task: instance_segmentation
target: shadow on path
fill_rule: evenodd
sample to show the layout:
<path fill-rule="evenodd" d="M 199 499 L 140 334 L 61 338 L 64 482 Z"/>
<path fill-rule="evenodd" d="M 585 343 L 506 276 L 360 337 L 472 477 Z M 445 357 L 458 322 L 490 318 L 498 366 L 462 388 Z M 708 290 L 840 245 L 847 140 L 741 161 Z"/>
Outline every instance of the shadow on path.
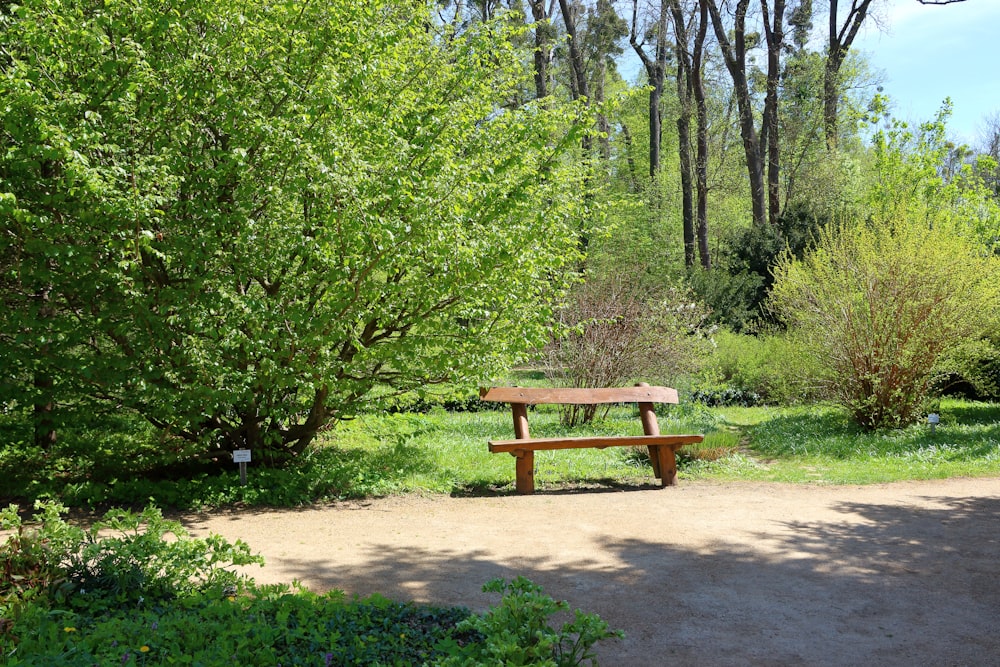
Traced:
<path fill-rule="evenodd" d="M 379 592 L 390 597 L 483 609 L 497 600 L 481 592 L 482 583 L 496 577 L 526 576 L 575 608 L 598 613 L 613 626 L 626 630 L 627 639 L 600 647 L 602 665 L 1000 665 L 1000 497 L 926 497 L 920 505 L 834 501 L 832 518 L 809 521 L 780 518 L 765 522 L 766 529 L 742 534 L 732 531 L 698 542 L 682 539 L 687 526 L 706 517 L 671 518 L 671 510 L 651 512 L 647 537 L 618 531 L 613 519 L 574 515 L 570 497 L 558 497 L 555 521 L 549 505 L 518 506 L 524 513 L 511 513 L 509 505 L 481 509 L 474 525 L 452 524 L 430 512 L 406 525 L 382 526 L 377 512 L 367 517 L 367 535 L 334 519 L 325 524 L 327 530 L 352 532 L 330 550 L 270 557 L 286 580 L 299 579 L 315 590 L 336 588 L 361 595 Z M 541 506 L 548 513 L 532 515 Z"/>

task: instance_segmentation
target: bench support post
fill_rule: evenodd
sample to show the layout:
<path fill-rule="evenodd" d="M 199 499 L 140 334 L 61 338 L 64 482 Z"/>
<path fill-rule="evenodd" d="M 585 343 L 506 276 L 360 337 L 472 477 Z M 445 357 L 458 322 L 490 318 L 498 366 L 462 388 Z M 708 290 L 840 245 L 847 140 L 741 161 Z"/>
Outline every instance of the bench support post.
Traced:
<path fill-rule="evenodd" d="M 655 446 L 649 446 L 648 451 L 649 457 L 655 478 L 660 479 L 663 486 L 676 485 L 676 461 L 674 451 L 671 447 Z M 658 423 L 652 403 L 640 402 L 638 404 L 644 435 L 660 435 Z M 646 383 L 638 383 L 639 387 L 650 386 Z"/>
<path fill-rule="evenodd" d="M 519 450 L 513 454 L 516 456 L 516 473 L 515 486 L 517 494 L 522 495 L 528 495 L 533 494 L 534 488 L 534 451 L 530 450 Z"/>
<path fill-rule="evenodd" d="M 517 493 L 523 495 L 533 494 L 534 488 L 534 451 L 525 449 L 512 452 L 516 458 L 516 475 L 515 484 Z M 515 439 L 530 439 L 528 424 L 527 405 L 522 403 L 512 403 L 513 422 Z"/>

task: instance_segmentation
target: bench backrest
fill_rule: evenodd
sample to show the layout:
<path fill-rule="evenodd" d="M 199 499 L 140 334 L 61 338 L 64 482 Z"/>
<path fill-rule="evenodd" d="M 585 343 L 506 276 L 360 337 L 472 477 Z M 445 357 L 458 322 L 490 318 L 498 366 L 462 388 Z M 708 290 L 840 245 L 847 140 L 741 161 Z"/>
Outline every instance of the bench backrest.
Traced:
<path fill-rule="evenodd" d="M 655 386 L 637 386 L 616 388 L 538 388 L 506 387 L 480 388 L 480 400 L 518 404 L 572 404 L 585 405 L 632 402 L 637 403 L 678 403 L 678 393 L 674 388 Z"/>

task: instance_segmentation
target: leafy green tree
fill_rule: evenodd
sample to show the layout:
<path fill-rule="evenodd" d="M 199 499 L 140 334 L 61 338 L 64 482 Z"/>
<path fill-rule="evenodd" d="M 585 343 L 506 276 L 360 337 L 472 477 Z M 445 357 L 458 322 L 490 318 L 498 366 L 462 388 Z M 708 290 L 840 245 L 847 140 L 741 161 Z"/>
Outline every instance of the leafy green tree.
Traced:
<path fill-rule="evenodd" d="M 552 302 L 564 291 L 577 258 L 582 176 L 562 153 L 578 142 L 579 111 L 568 105 L 503 107 L 531 76 L 508 24 L 484 21 L 454 38 L 440 36 L 428 5 L 379 1 L 235 3 L 228 0 L 108 2 L 28 0 L 0 12 L 0 132 L 0 267 L 5 314 L 0 330 L 2 401 L 23 405 L 87 400 L 136 411 L 170 432 L 214 446 L 266 448 L 280 456 L 302 452 L 325 424 L 356 411 L 376 384 L 407 389 L 446 379 L 470 381 L 494 372 L 546 338 Z"/>

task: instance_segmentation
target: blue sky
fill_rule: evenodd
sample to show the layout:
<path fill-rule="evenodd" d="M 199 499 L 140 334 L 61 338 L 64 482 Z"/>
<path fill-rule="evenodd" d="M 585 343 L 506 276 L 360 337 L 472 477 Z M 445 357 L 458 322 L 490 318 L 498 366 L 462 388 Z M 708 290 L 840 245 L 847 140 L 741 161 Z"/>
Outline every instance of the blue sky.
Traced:
<path fill-rule="evenodd" d="M 923 6 L 915 0 L 880 0 L 875 3 L 874 16 L 856 39 L 854 47 L 866 55 L 873 70 L 882 75 L 884 92 L 893 99 L 893 115 L 905 120 L 919 122 L 932 119 L 945 97 L 951 97 L 955 111 L 948 124 L 949 135 L 961 141 L 975 144 L 984 116 L 1000 111 L 1000 0 L 970 0 L 945 6 Z"/>

